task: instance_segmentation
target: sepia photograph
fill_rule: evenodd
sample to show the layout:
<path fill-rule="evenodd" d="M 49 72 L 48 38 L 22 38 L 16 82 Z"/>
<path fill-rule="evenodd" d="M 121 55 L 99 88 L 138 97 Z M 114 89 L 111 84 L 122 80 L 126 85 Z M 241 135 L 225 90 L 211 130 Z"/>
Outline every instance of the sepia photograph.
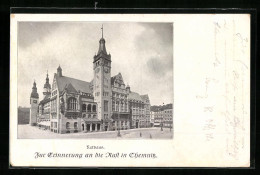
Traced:
<path fill-rule="evenodd" d="M 18 68 L 18 139 L 41 139 L 72 138 L 133 139 L 173 139 L 173 133 L 173 42 L 173 23 L 114 22 L 19 22 L 17 30 L 18 46 Z"/>
<path fill-rule="evenodd" d="M 251 167 L 250 150 L 250 58 L 250 25 L 251 19 L 250 14 L 11 14 L 10 88 L 10 164 L 15 167 Z"/>

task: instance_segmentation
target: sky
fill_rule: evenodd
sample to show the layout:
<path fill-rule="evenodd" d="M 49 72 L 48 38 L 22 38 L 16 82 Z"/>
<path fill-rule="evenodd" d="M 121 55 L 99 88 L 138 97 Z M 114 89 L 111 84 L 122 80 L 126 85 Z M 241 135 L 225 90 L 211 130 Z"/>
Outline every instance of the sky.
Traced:
<path fill-rule="evenodd" d="M 42 93 L 47 71 L 50 79 L 50 84 L 52 84 L 53 78 L 59 65 L 61 66 L 63 75 L 89 82 L 93 79 L 93 57 L 98 50 L 102 24 L 104 29 L 103 34 L 106 41 L 106 51 L 111 54 L 112 65 L 111 76 L 121 73 L 125 84 L 129 84 L 131 91 L 137 92 L 141 95 L 148 94 L 150 99 L 151 105 L 159 105 L 173 103 L 173 28 L 172 23 L 126 23 L 118 22 L 114 23 L 86 22 L 19 22 L 18 27 L 18 106 L 26 107 L 30 107 L 29 99 L 34 79 L 36 82 L 40 100 L 44 97 Z"/>

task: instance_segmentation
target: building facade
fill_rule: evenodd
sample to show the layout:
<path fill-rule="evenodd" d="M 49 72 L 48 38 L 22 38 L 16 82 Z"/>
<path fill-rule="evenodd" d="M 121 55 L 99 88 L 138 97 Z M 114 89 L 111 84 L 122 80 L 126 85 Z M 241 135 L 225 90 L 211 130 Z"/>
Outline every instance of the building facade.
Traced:
<path fill-rule="evenodd" d="M 173 126 L 173 111 L 172 104 L 170 104 L 162 106 L 152 109 L 150 113 L 150 120 L 153 121 L 153 126 L 156 127 L 161 127 L 172 128 Z"/>
<path fill-rule="evenodd" d="M 36 103 L 31 104 L 31 121 L 45 129 L 49 129 L 53 132 L 58 133 L 87 132 L 101 131 L 122 130 L 134 128 L 146 127 L 150 127 L 150 102 L 148 94 L 142 95 L 131 91 L 129 85 L 125 85 L 122 75 L 119 73 L 112 77 L 111 74 L 111 55 L 107 53 L 103 36 L 103 30 L 102 32 L 102 37 L 99 42 L 99 48 L 97 54 L 94 55 L 93 60 L 93 81 L 88 82 L 64 76 L 60 65 L 57 69 L 57 73 L 54 74 L 52 85 L 49 84 L 48 72 L 47 74 L 46 81 L 43 92 L 44 98 L 39 102 L 36 94 L 37 92 L 36 83 L 34 82 L 31 98 L 31 100 Z"/>
<path fill-rule="evenodd" d="M 150 111 L 150 126 L 153 127 L 154 125 L 154 118 L 155 112 L 154 111 Z"/>
<path fill-rule="evenodd" d="M 164 127 L 168 128 L 172 128 L 173 126 L 173 109 L 164 109 L 163 119 L 163 123 Z"/>

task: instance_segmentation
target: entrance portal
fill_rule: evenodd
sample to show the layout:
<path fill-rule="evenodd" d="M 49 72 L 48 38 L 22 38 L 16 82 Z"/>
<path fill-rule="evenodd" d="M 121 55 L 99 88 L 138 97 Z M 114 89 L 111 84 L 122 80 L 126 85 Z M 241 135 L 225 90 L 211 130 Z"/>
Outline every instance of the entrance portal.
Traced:
<path fill-rule="evenodd" d="M 100 128 L 100 124 L 97 124 L 97 129 L 99 132 Z"/>
<path fill-rule="evenodd" d="M 92 131 L 95 131 L 95 124 L 92 124 Z"/>
<path fill-rule="evenodd" d="M 82 124 L 82 131 L 84 131 L 84 124 Z"/>
<path fill-rule="evenodd" d="M 107 131 L 108 127 L 109 126 L 105 126 L 105 131 Z"/>
<path fill-rule="evenodd" d="M 139 128 L 138 123 L 140 122 L 136 122 L 136 128 Z"/>
<path fill-rule="evenodd" d="M 87 131 L 90 131 L 90 126 L 91 125 L 87 124 Z"/>

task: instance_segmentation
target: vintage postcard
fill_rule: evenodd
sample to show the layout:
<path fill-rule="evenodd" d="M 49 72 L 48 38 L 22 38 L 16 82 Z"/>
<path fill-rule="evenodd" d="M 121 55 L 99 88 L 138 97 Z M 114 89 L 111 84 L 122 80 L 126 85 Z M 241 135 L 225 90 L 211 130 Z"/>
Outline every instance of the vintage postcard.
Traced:
<path fill-rule="evenodd" d="M 250 167 L 250 14 L 244 14 L 110 14 L 11 14 L 10 101 L 10 166 L 15 167 Z"/>

